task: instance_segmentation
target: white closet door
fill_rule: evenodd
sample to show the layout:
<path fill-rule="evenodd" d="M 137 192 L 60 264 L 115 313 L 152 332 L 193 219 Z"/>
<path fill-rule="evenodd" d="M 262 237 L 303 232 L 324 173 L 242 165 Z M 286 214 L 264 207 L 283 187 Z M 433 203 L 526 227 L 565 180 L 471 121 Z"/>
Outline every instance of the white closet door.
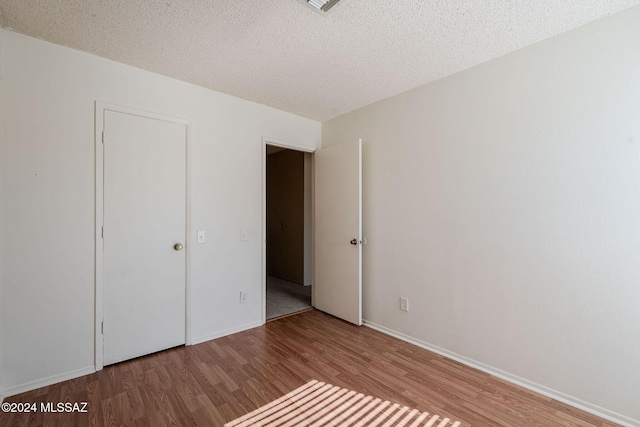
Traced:
<path fill-rule="evenodd" d="M 182 124 L 112 111 L 105 111 L 104 124 L 104 364 L 108 365 L 179 345 L 185 344 L 185 301 L 186 171 L 186 126 Z"/>

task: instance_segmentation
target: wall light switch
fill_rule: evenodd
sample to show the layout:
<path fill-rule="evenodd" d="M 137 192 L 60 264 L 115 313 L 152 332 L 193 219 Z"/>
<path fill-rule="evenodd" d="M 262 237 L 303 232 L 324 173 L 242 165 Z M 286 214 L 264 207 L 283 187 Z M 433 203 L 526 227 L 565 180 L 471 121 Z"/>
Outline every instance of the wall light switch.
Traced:
<path fill-rule="evenodd" d="M 248 293 L 243 291 L 241 291 L 240 294 L 240 304 L 243 304 L 247 302 L 248 298 Z"/>
<path fill-rule="evenodd" d="M 205 230 L 198 230 L 197 233 L 197 243 L 205 243 Z"/>
<path fill-rule="evenodd" d="M 240 240 L 243 241 L 247 241 L 248 239 L 248 234 L 246 230 L 245 229 L 241 229 L 240 232 Z"/>

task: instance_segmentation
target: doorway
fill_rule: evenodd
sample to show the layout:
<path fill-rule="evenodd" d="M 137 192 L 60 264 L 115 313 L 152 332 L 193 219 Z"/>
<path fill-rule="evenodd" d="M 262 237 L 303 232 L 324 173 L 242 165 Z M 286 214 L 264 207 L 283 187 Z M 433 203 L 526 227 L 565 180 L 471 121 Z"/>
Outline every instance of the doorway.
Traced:
<path fill-rule="evenodd" d="M 265 319 L 270 320 L 312 308 L 312 280 L 311 227 L 312 220 L 311 181 L 311 154 L 275 145 L 266 145 L 265 154 L 265 235 L 266 264 L 264 269 L 266 290 L 265 307 Z"/>
<path fill-rule="evenodd" d="M 309 225 L 305 227 L 305 259 L 309 268 L 305 270 L 312 282 L 311 306 L 357 325 L 362 325 L 362 246 L 367 242 L 362 233 L 362 139 L 337 144 L 321 149 L 263 137 L 262 152 L 263 167 L 262 180 L 263 199 L 262 248 L 262 322 L 266 322 L 267 288 L 267 198 L 266 194 L 267 180 L 267 148 L 273 154 L 286 149 L 305 153 L 305 187 L 311 191 L 305 191 L 305 209 Z"/>

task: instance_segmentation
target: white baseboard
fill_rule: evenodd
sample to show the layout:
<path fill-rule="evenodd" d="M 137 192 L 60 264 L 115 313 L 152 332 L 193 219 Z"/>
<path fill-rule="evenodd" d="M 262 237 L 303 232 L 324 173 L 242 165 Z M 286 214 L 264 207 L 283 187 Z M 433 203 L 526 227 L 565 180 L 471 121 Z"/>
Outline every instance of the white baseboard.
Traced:
<path fill-rule="evenodd" d="M 29 391 L 54 384 L 72 379 L 93 373 L 96 373 L 94 365 L 91 366 L 68 372 L 28 382 L 7 388 L 0 391 L 0 396 L 8 397 Z"/>
<path fill-rule="evenodd" d="M 240 332 L 260 326 L 262 326 L 264 323 L 260 321 L 256 321 L 238 327 L 232 328 L 207 335 L 198 337 L 192 338 L 191 345 L 193 345 L 208 341 L 214 339 Z"/>
<path fill-rule="evenodd" d="M 36 389 L 96 372 L 94 365 L 65 373 L 21 384 L 0 390 L 0 398 L 5 398 Z M 225 330 L 209 335 L 193 338 L 191 343 L 196 344 L 247 330 L 262 325 L 261 320 L 243 325 L 238 327 Z"/>
<path fill-rule="evenodd" d="M 385 327 L 366 320 L 362 320 L 364 325 L 378 331 L 438 354 L 512 383 L 532 391 L 592 414 L 626 427 L 640 427 L 640 421 L 609 410 L 544 386 L 474 360 L 454 353 L 447 350 Z"/>

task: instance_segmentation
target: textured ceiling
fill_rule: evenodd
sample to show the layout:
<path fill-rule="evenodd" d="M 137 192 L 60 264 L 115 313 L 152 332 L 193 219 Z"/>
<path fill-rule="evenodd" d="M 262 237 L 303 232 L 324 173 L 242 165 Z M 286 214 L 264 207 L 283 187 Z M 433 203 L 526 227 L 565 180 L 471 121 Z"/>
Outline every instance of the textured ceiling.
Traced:
<path fill-rule="evenodd" d="M 320 121 L 325 120 L 464 69 L 639 3 L 639 0 L 344 0 L 325 17 L 296 0 L 9 0 L 0 0 L 0 24 L 7 29 L 74 48 Z"/>

